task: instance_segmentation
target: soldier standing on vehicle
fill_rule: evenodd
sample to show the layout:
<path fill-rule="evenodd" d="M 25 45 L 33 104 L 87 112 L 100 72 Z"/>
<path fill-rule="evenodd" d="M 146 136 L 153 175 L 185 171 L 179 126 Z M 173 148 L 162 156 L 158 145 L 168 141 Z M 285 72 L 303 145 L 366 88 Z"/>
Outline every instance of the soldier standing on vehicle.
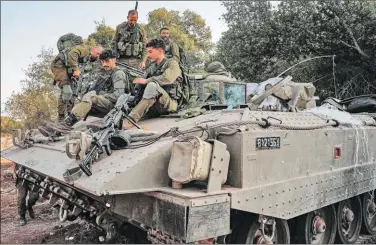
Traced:
<path fill-rule="evenodd" d="M 146 61 L 146 50 L 145 46 L 146 42 L 146 34 L 143 28 L 137 23 L 138 19 L 138 14 L 137 10 L 131 10 L 128 12 L 127 21 L 122 23 L 117 26 L 113 40 L 113 45 L 116 53 L 118 57 L 118 61 L 126 64 L 134 68 L 140 68 L 144 70 Z"/>
<path fill-rule="evenodd" d="M 164 27 L 160 29 L 160 34 L 161 38 L 165 43 L 166 47 L 165 52 L 165 56 L 168 58 L 173 58 L 180 62 L 179 46 L 174 42 L 171 39 L 170 41 L 169 33 L 169 29 L 165 27 Z"/>
<path fill-rule="evenodd" d="M 107 114 L 115 105 L 120 95 L 131 92 L 131 87 L 128 79 L 128 75 L 122 70 L 116 66 L 116 55 L 114 51 L 110 49 L 103 51 L 99 58 L 103 65 L 104 70 L 110 75 L 103 80 L 98 78 L 91 87 L 91 91 L 85 94 L 81 102 L 74 106 L 70 115 L 65 118 L 63 122 L 56 124 L 48 124 L 44 129 L 52 133 L 56 132 L 65 134 L 69 132 L 74 124 L 85 117 L 92 109 L 100 114 Z"/>
<path fill-rule="evenodd" d="M 182 73 L 178 63 L 175 59 L 167 59 L 165 56 L 165 44 L 163 40 L 159 39 L 153 39 L 146 45 L 148 57 L 154 66 L 148 69 L 147 79 L 141 78 L 136 78 L 132 83 L 146 86 L 143 93 L 142 98 L 129 114 L 130 118 L 137 122 L 151 109 L 151 112 L 156 116 L 169 113 L 170 112 L 175 112 L 178 110 L 178 106 L 182 99 Z M 127 120 L 125 127 L 128 128 L 133 127 Z"/>
<path fill-rule="evenodd" d="M 51 65 L 51 69 L 54 80 L 54 85 L 56 85 L 62 90 L 58 100 L 58 120 L 60 121 L 64 119 L 67 113 L 69 115 L 75 99 L 73 95 L 74 95 L 77 84 L 73 84 L 72 78 L 78 80 L 80 76 L 80 66 L 82 66 L 86 63 L 97 60 L 103 49 L 101 45 L 99 45 L 91 49 L 83 43 L 82 38 L 71 33 L 63 36 L 59 39 L 58 44 L 59 54 L 56 56 Z"/>
<path fill-rule="evenodd" d="M 20 218 L 20 226 L 22 226 L 26 225 L 26 210 L 28 213 L 30 218 L 33 219 L 35 218 L 35 214 L 33 208 L 33 207 L 36 203 L 39 197 L 39 193 L 29 190 L 28 182 L 26 180 L 24 184 L 23 184 L 21 180 L 17 178 L 16 181 L 16 186 L 18 190 L 17 205 Z M 27 203 L 26 200 L 27 196 L 29 195 Z"/>

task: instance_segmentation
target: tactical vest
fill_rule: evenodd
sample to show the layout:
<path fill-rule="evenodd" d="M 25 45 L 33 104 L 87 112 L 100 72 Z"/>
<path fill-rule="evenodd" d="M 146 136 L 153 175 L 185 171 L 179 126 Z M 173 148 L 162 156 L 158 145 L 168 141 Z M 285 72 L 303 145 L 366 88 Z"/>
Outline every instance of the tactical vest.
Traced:
<path fill-rule="evenodd" d="M 165 46 L 165 55 L 168 59 L 171 58 L 172 58 L 171 47 L 171 43 L 167 44 Z"/>
<path fill-rule="evenodd" d="M 115 67 L 111 72 L 107 72 L 103 71 L 98 72 L 96 79 L 91 86 L 89 90 L 90 91 L 91 91 L 95 90 L 97 93 L 98 94 L 102 91 L 109 93 L 113 92 L 114 88 L 113 86 L 112 75 L 115 72 L 122 69 Z"/>
<path fill-rule="evenodd" d="M 187 78 L 183 72 L 182 70 L 182 76 L 184 77 L 178 77 L 176 81 L 172 84 L 163 86 L 163 89 L 168 93 L 170 97 L 178 102 L 179 106 L 179 107 L 188 102 L 189 98 L 189 89 L 188 85 L 185 81 L 184 83 L 184 78 Z M 165 59 L 160 65 L 156 66 L 156 67 L 150 75 L 149 77 L 162 75 L 165 71 L 167 68 L 167 59 Z"/>
<path fill-rule="evenodd" d="M 180 58 L 179 63 L 180 66 L 184 71 L 187 70 L 188 67 L 187 60 L 186 56 L 182 48 L 178 45 L 179 57 Z M 172 58 L 173 56 L 171 50 L 171 45 L 172 43 L 171 40 L 169 44 L 166 44 L 165 50 L 165 54 L 167 58 Z"/>
<path fill-rule="evenodd" d="M 98 61 L 96 62 L 92 62 L 94 63 L 89 62 L 83 65 L 81 71 L 82 76 L 80 76 L 80 81 L 81 85 L 79 89 L 79 92 L 82 96 L 88 92 L 92 84 L 98 79 L 100 74 L 104 72 L 100 69 L 102 69 L 102 65 Z"/>
<path fill-rule="evenodd" d="M 120 56 L 125 57 L 138 57 L 142 54 L 143 48 L 143 44 L 141 40 L 141 27 L 137 24 L 136 23 L 133 27 L 129 27 L 127 22 L 124 22 L 119 28 L 119 32 L 120 38 L 117 44 L 116 43 Z"/>

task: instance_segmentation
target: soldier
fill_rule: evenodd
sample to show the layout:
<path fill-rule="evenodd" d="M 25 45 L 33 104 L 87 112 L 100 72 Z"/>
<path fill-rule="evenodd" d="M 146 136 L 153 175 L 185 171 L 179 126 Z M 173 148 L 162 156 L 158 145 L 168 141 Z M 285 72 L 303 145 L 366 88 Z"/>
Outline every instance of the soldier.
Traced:
<path fill-rule="evenodd" d="M 166 46 L 165 55 L 168 58 L 173 58 L 180 62 L 180 59 L 179 46 L 169 38 L 169 29 L 165 27 L 164 27 L 160 29 L 160 35 L 162 40 L 164 40 Z"/>
<path fill-rule="evenodd" d="M 215 61 L 214 61 L 207 66 L 206 70 L 207 74 L 206 73 L 205 81 L 214 81 L 235 82 L 237 81 L 236 78 L 232 77 L 230 73 L 229 73 L 221 62 Z"/>
<path fill-rule="evenodd" d="M 137 23 L 138 17 L 138 12 L 135 10 L 130 10 L 127 17 L 128 21 L 122 23 L 117 26 L 113 40 L 113 43 L 115 51 L 118 56 L 118 61 L 126 64 L 132 67 L 144 69 L 146 61 L 146 50 L 145 46 L 146 42 L 146 34 L 143 28 Z"/>
<path fill-rule="evenodd" d="M 51 70 L 53 74 L 54 82 L 61 90 L 61 93 L 58 100 L 58 120 L 60 121 L 64 119 L 67 113 L 69 115 L 72 108 L 74 100 L 73 95 L 72 87 L 75 88 L 72 84 L 71 78 L 74 77 L 79 80 L 80 74 L 80 65 L 83 65 L 88 62 L 97 60 L 99 56 L 103 49 L 101 45 L 95 47 L 90 49 L 89 47 L 85 45 L 82 42 L 77 45 L 70 47 L 66 54 L 61 52 L 56 56 L 51 65 Z"/>
<path fill-rule="evenodd" d="M 100 115 L 107 114 L 114 106 L 120 96 L 125 93 L 130 93 L 131 87 L 129 83 L 127 74 L 122 70 L 116 66 L 116 53 L 112 50 L 109 49 L 104 51 L 99 57 L 103 65 L 104 70 L 109 73 L 108 79 L 103 80 L 99 79 L 95 81 L 90 92 L 86 93 L 83 97 L 81 102 L 74 106 L 70 115 L 65 118 L 63 122 L 56 124 L 50 124 L 43 130 L 46 130 L 53 134 L 56 132 L 64 134 L 69 132 L 74 124 L 85 117 L 88 113 L 93 111 Z"/>
<path fill-rule="evenodd" d="M 182 91 L 183 91 L 181 83 L 182 79 L 182 73 L 178 63 L 175 59 L 167 59 L 165 56 L 165 44 L 163 40 L 157 39 L 153 39 L 146 45 L 148 57 L 153 64 L 147 75 L 147 79 L 141 78 L 137 78 L 132 82 L 135 84 L 146 85 L 141 100 L 133 109 L 128 116 L 136 122 L 138 122 L 151 108 L 151 111 L 155 116 L 171 112 L 175 112 L 178 110 L 178 106 L 182 99 Z M 124 125 L 127 129 L 133 127 L 127 120 Z"/>
<path fill-rule="evenodd" d="M 78 93 L 79 100 L 81 101 L 83 96 L 89 91 L 89 89 L 93 83 L 101 74 L 105 73 L 103 66 L 100 60 L 94 61 L 96 62 L 86 64 L 83 69 L 84 69 L 84 71 L 81 77 L 81 80 Z"/>
<path fill-rule="evenodd" d="M 35 218 L 35 214 L 33 210 L 33 207 L 36 203 L 39 197 L 39 193 L 29 190 L 27 182 L 24 185 L 17 177 L 16 182 L 16 186 L 18 190 L 18 195 L 17 200 L 18 210 L 20 217 L 20 226 L 22 226 L 26 225 L 26 211 L 28 211 L 30 219 L 34 219 Z M 26 205 L 26 199 L 29 193 L 29 197 L 27 203 Z"/>

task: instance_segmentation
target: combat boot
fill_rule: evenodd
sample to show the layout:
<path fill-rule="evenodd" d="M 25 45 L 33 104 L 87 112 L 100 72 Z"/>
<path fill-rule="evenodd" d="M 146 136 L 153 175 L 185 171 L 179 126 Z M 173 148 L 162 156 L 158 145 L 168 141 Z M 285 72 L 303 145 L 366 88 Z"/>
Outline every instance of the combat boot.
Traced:
<path fill-rule="evenodd" d="M 35 214 L 33 209 L 32 206 L 29 206 L 27 207 L 29 215 L 31 219 L 35 219 Z"/>
<path fill-rule="evenodd" d="M 133 119 L 134 122 L 138 122 L 148 111 L 150 107 L 152 107 L 156 100 L 154 99 L 142 99 L 132 110 L 129 114 L 128 116 Z"/>
<path fill-rule="evenodd" d="M 53 130 L 47 126 L 39 126 L 38 129 L 41 134 L 46 137 L 50 137 L 57 136 L 59 135 Z M 48 123 L 47 125 L 49 125 Z"/>
<path fill-rule="evenodd" d="M 65 118 L 63 122 L 55 124 L 51 124 L 47 125 L 48 128 L 57 132 L 58 133 L 64 134 L 68 134 L 72 129 L 71 125 L 72 127 L 75 123 L 79 122 L 78 121 L 77 117 L 73 114 L 70 114 L 69 116 Z"/>
<path fill-rule="evenodd" d="M 20 226 L 22 226 L 26 225 L 26 221 L 25 217 L 21 217 L 19 222 Z"/>
<path fill-rule="evenodd" d="M 63 114 L 58 114 L 58 122 L 63 122 L 65 118 L 65 115 Z"/>
<path fill-rule="evenodd" d="M 77 117 L 73 114 L 69 114 L 69 116 L 65 118 L 63 122 L 62 123 L 69 127 L 74 125 L 74 124 L 78 122 L 78 121 Z"/>

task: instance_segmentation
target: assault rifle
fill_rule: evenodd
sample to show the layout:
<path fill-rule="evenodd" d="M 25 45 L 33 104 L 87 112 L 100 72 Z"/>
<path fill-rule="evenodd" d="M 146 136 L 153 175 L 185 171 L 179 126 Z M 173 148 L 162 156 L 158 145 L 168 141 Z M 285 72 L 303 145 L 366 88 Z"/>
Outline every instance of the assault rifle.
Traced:
<path fill-rule="evenodd" d="M 77 79 L 75 78 L 77 77 L 72 76 L 71 79 L 72 87 L 73 95 L 74 97 L 78 97 L 78 93 L 79 91 L 80 85 Z"/>
<path fill-rule="evenodd" d="M 147 75 L 147 73 L 145 72 L 132 67 L 126 64 L 118 62 L 116 62 L 116 65 L 120 66 L 125 69 L 128 74 L 131 73 L 132 73 L 139 77 L 144 78 L 146 79 Z M 146 85 L 136 84 L 134 90 L 134 106 L 137 105 L 138 102 L 141 101 L 144 92 L 145 86 Z"/>
<path fill-rule="evenodd" d="M 147 73 L 141 70 L 139 70 L 128 65 L 124 63 L 118 62 L 116 62 L 117 67 L 118 66 L 121 66 L 123 68 L 128 72 L 126 73 L 132 73 L 140 77 L 146 78 L 147 74 Z"/>
<path fill-rule="evenodd" d="M 79 166 L 84 173 L 88 176 L 92 176 L 91 167 L 93 162 L 99 158 L 99 155 L 103 153 L 103 148 L 107 155 L 112 155 L 112 150 L 110 146 L 111 138 L 115 131 L 117 129 L 121 130 L 123 123 L 123 118 L 125 118 L 138 128 L 141 128 L 136 124 L 134 123 L 132 119 L 127 116 L 130 110 L 128 103 L 131 97 L 129 94 L 124 94 L 119 97 L 114 108 L 106 115 L 102 121 L 100 126 L 100 130 L 93 135 L 93 138 L 91 143 L 92 147 L 90 151 L 86 156 L 82 163 L 79 164 Z"/>

